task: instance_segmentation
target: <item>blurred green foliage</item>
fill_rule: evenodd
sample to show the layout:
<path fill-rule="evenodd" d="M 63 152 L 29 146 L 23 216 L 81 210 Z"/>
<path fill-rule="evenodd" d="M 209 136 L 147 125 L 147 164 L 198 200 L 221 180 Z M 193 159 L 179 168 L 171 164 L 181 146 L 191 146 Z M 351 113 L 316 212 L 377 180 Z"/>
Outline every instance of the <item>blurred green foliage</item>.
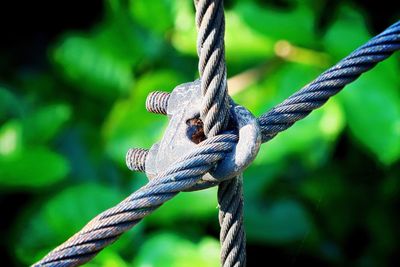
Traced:
<path fill-rule="evenodd" d="M 22 193 L 29 195 L 29 202 L 21 206 L 7 233 L 7 251 L 13 256 L 15 265 L 31 264 L 82 227 L 91 217 L 122 200 L 127 195 L 146 183 L 144 174 L 130 173 L 124 165 L 125 152 L 131 147 L 148 147 L 159 139 L 166 124 L 166 118 L 146 112 L 144 106 L 146 95 L 153 90 L 172 90 L 175 85 L 195 79 L 197 75 L 196 37 L 193 3 L 188 0 L 126 1 L 106 0 L 103 17 L 91 30 L 80 32 L 68 31 L 48 47 L 49 68 L 16 73 L 15 84 L 2 83 L 0 88 L 0 185 L 4 196 Z M 245 174 L 245 219 L 248 241 L 249 266 L 255 265 L 258 257 L 264 256 L 283 265 L 287 263 L 315 265 L 388 266 L 399 261 L 399 243 L 400 127 L 400 95 L 399 56 L 395 55 L 360 78 L 322 108 L 263 146 L 257 159 Z M 259 115 L 290 95 L 371 37 L 364 18 L 354 7 L 342 1 L 325 30 L 318 30 L 319 13 L 324 4 L 319 1 L 288 1 L 289 7 L 279 7 L 254 0 L 230 1 L 226 13 L 226 54 L 229 76 L 239 79 L 231 79 L 234 99 Z M 181 194 L 147 218 L 113 245 L 98 255 L 88 266 L 219 266 L 219 254 L 216 188 L 205 191 Z"/>

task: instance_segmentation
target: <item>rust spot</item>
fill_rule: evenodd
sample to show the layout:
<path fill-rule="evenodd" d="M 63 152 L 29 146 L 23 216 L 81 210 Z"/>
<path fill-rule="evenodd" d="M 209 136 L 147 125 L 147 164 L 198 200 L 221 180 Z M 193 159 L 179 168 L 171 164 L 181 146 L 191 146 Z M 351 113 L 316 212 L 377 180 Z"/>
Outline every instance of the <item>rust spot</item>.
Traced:
<path fill-rule="evenodd" d="M 186 123 L 188 126 L 187 134 L 190 140 L 196 144 L 197 144 L 205 140 L 206 138 L 205 133 L 204 135 L 203 123 L 201 119 L 199 118 L 194 118 L 193 119 L 189 119 Z"/>

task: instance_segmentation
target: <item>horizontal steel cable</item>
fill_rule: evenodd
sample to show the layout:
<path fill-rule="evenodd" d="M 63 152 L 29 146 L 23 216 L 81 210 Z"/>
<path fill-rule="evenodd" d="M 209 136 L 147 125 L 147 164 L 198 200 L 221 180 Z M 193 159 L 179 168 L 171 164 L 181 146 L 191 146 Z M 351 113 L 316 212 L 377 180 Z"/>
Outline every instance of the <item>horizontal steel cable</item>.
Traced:
<path fill-rule="evenodd" d="M 151 180 L 148 184 L 132 194 L 116 206 L 98 215 L 81 230 L 33 266 L 78 266 L 88 261 L 107 245 L 113 242 L 123 233 L 135 225 L 144 217 L 159 207 L 178 193 L 192 186 L 221 159 L 232 150 L 237 141 L 237 136 L 232 134 L 224 134 L 209 138 L 197 146 L 193 151 L 184 157 L 156 179 Z M 382 33 L 372 39 L 333 67 L 321 74 L 318 78 L 259 118 L 263 133 L 263 142 L 270 140 L 280 132 L 288 128 L 297 121 L 304 118 L 313 110 L 323 105 L 329 98 L 337 93 L 347 84 L 357 79 L 360 75 L 391 55 L 395 51 L 400 49 L 400 22 L 397 22 Z"/>

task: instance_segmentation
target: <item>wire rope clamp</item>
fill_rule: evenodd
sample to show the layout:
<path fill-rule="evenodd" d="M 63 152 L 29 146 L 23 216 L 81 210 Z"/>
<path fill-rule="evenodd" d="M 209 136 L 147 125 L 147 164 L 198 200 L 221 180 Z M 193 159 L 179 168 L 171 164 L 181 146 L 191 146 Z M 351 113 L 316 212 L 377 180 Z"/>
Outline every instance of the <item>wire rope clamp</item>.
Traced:
<path fill-rule="evenodd" d="M 230 179 L 241 174 L 255 159 L 259 151 L 262 141 L 261 130 L 257 119 L 249 110 L 242 106 L 234 104 L 231 107 L 231 119 L 234 123 L 234 128 L 237 132 L 239 136 L 239 140 L 233 151 L 228 154 L 210 173 L 214 179 L 221 181 Z"/>
<path fill-rule="evenodd" d="M 181 157 L 191 151 L 197 144 L 205 139 L 203 131 L 203 125 L 200 119 L 200 112 L 202 97 L 201 93 L 200 80 L 179 85 L 166 97 L 160 100 L 165 111 L 164 113 L 168 116 L 169 122 L 161 141 L 153 145 L 146 156 L 145 163 L 145 171 L 148 178 L 152 179 L 165 170 Z M 192 188 L 188 191 L 198 190 L 214 186 L 223 181 L 238 175 L 253 161 L 259 150 L 261 143 L 261 131 L 257 119 L 245 108 L 236 104 L 230 99 L 230 113 L 229 131 L 239 134 L 239 141 L 235 148 L 217 165 L 208 173 L 202 177 L 200 181 Z M 148 98 L 153 98 L 155 93 L 151 93 Z M 155 107 L 160 103 L 154 103 Z M 152 111 L 151 106 L 147 110 Z"/>
<path fill-rule="evenodd" d="M 195 80 L 197 81 L 182 84 L 176 87 L 168 96 L 167 103 L 164 105 L 169 122 L 161 141 L 153 145 L 150 149 L 146 158 L 145 167 L 145 171 L 148 178 L 152 179 L 156 177 L 174 163 L 174 162 L 194 148 L 196 144 L 205 139 L 204 134 L 202 134 L 202 125 L 199 119 L 199 112 L 201 103 L 200 80 Z M 153 93 L 148 96 L 152 99 Z"/>

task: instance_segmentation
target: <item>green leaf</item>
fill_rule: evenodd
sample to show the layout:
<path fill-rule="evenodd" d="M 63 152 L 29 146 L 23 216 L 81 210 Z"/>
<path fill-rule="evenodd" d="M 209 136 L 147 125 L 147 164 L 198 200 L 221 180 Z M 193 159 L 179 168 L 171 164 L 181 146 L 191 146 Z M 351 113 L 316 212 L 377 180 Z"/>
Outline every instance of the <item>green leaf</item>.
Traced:
<path fill-rule="evenodd" d="M 292 200 L 281 200 L 273 203 L 268 207 L 262 205 L 262 204 L 254 202 L 250 206 L 246 208 L 245 224 L 247 236 L 250 242 L 258 241 L 259 242 L 277 243 L 279 244 L 291 242 L 303 239 L 306 234 L 311 230 L 312 226 L 308 215 L 305 209 L 299 203 Z"/>
<path fill-rule="evenodd" d="M 197 55 L 196 44 L 197 35 L 196 31 L 195 20 L 195 15 L 192 7 L 192 3 L 185 0 L 175 0 L 176 4 L 179 8 L 178 7 L 176 11 L 175 22 L 175 27 L 171 41 L 174 47 L 179 51 L 185 54 Z"/>
<path fill-rule="evenodd" d="M 145 34 L 138 30 L 136 25 L 132 21 L 127 13 L 124 9 L 106 21 L 101 25 L 98 28 L 91 36 L 94 43 L 119 61 L 128 63 L 134 66 L 145 57 L 149 56 L 153 53 L 156 54 L 160 48 L 158 43 L 153 40 L 146 39 Z M 148 42 L 153 42 L 149 46 Z"/>
<path fill-rule="evenodd" d="M 372 70 L 364 74 L 356 81 L 351 84 L 341 93 L 340 98 L 343 102 L 349 127 L 354 137 L 380 160 L 383 164 L 391 164 L 400 159 L 400 95 L 397 63 L 394 57 L 381 63 Z"/>
<path fill-rule="evenodd" d="M 16 120 L 10 120 L 1 126 L 0 131 L 0 157 L 10 157 L 16 155 L 21 152 L 23 144 L 22 135 L 22 126 L 20 122 Z"/>
<path fill-rule="evenodd" d="M 70 119 L 71 115 L 71 110 L 70 106 L 63 104 L 53 104 L 41 108 L 31 114 L 25 118 L 24 123 L 24 136 L 28 141 L 26 142 L 40 143 L 44 143 L 52 139 L 60 130 L 65 123 Z"/>
<path fill-rule="evenodd" d="M 340 18 L 329 28 L 323 40 L 328 53 L 337 60 L 339 60 L 343 58 L 353 51 L 359 46 L 365 43 L 370 37 L 367 31 L 365 23 L 362 15 L 361 14 L 346 6 L 345 6 L 340 9 L 338 17 Z"/>
<path fill-rule="evenodd" d="M 229 64 L 236 64 L 240 66 L 249 65 L 249 62 L 255 65 L 254 61 L 265 61 L 274 54 L 274 42 L 268 37 L 259 33 L 247 25 L 237 13 L 233 11 L 228 11 L 225 13 L 226 19 L 225 48 L 227 63 Z M 194 14 L 191 8 L 187 6 L 187 0 L 186 3 L 182 3 L 178 11 L 176 30 L 173 35 L 172 42 L 175 48 L 184 53 L 193 55 L 197 55 L 196 45 L 197 33 L 194 24 Z M 240 32 L 240 38 L 238 38 L 237 32 Z M 249 44 L 251 44 L 251 50 L 250 48 Z"/>
<path fill-rule="evenodd" d="M 0 119 L 4 119 L 8 115 L 18 113 L 20 107 L 18 101 L 14 95 L 7 89 L 0 86 Z"/>
<path fill-rule="evenodd" d="M 86 37 L 76 36 L 69 36 L 63 40 L 53 53 L 53 57 L 54 61 L 60 68 L 65 77 L 74 83 L 80 88 L 90 93 L 95 96 L 99 96 L 105 98 L 114 97 L 123 92 L 127 92 L 132 84 L 133 78 L 131 72 L 131 66 L 129 61 L 116 56 L 111 47 L 103 46 L 92 39 Z"/>
<path fill-rule="evenodd" d="M 302 45 L 309 46 L 315 43 L 316 39 L 314 31 L 314 15 L 311 9 L 305 5 L 298 5 L 292 9 L 283 11 L 272 8 L 264 8 L 257 4 L 249 1 L 239 1 L 235 7 L 235 10 L 245 23 L 249 25 L 253 29 L 261 34 L 262 34 L 276 40 L 285 39 L 291 42 Z"/>
<path fill-rule="evenodd" d="M 219 266 L 219 243 L 215 239 L 205 238 L 196 243 L 190 241 L 172 233 L 159 233 L 149 238 L 141 247 L 138 254 L 135 258 L 133 266 L 164 267 L 174 266 L 178 267 L 189 266 L 197 267 L 204 266 Z"/>
<path fill-rule="evenodd" d="M 235 11 L 228 11 L 226 14 L 226 21 L 225 46 L 226 56 L 229 72 L 241 70 L 250 66 L 260 65 L 260 62 L 265 62 L 269 59 L 274 56 L 274 41 L 270 38 L 256 31 L 243 21 L 243 20 Z M 240 33 L 240 38 L 238 38 L 238 33 Z"/>
<path fill-rule="evenodd" d="M 250 109 L 254 114 L 258 116 L 266 112 L 271 108 L 291 95 L 313 79 L 318 76 L 320 70 L 314 67 L 302 64 L 289 62 L 286 62 L 279 65 L 276 70 L 269 74 L 264 76 L 262 80 L 259 82 L 250 86 L 233 97 L 239 103 Z"/>
<path fill-rule="evenodd" d="M 175 225 L 181 221 L 193 221 L 193 226 L 202 222 L 207 221 L 207 219 L 214 218 L 217 216 L 217 205 L 216 195 L 217 193 L 215 188 L 211 189 L 192 192 L 182 192 L 166 203 L 150 217 L 146 220 L 150 223 L 163 226 L 170 226 Z"/>
<path fill-rule="evenodd" d="M 32 260 L 38 260 L 56 246 L 60 244 L 79 230 L 91 219 L 99 213 L 121 201 L 123 197 L 119 191 L 109 186 L 103 186 L 95 184 L 83 184 L 70 187 L 60 192 L 53 197 L 46 201 L 38 208 L 33 205 L 31 214 L 27 214 L 27 219 L 19 228 L 18 235 L 15 245 L 16 256 L 25 263 L 32 263 Z M 121 240 L 115 245 L 107 249 L 117 250 L 124 246 L 130 238 L 128 233 L 122 238 L 126 241 L 121 242 Z"/>
<path fill-rule="evenodd" d="M 329 229 L 331 237 L 335 240 L 344 239 L 354 226 L 360 219 L 359 213 L 363 214 L 368 211 L 364 206 L 366 202 L 362 204 L 366 194 L 372 190 L 367 186 L 355 183 L 353 179 L 346 174 L 355 170 L 347 167 L 354 164 L 348 163 L 338 165 L 337 169 L 331 165 L 327 168 L 324 168 L 319 172 L 311 174 L 299 185 L 299 191 L 303 197 L 307 199 L 307 203 L 312 203 L 312 206 L 318 208 L 317 216 L 321 218 L 327 225 L 325 229 Z M 314 235 L 317 232 L 313 231 Z"/>
<path fill-rule="evenodd" d="M 45 147 L 37 147 L 30 147 L 9 156 L 0 157 L 0 183 L 2 186 L 17 187 L 31 187 L 35 188 L 50 185 L 60 181 L 69 173 L 69 164 L 62 156 L 52 151 Z"/>
<path fill-rule="evenodd" d="M 84 265 L 86 267 L 126 267 L 131 266 L 125 261 L 124 261 L 118 253 L 114 251 L 109 249 L 106 249 L 102 251 L 97 255 L 89 262 Z"/>
<path fill-rule="evenodd" d="M 174 71 L 158 70 L 157 72 L 146 74 L 136 84 L 129 99 L 124 99 L 116 102 L 102 127 L 102 133 L 106 141 L 106 148 L 109 155 L 120 164 L 125 165 L 124 156 L 127 150 L 131 147 L 149 147 L 163 134 L 162 129 L 167 121 L 167 117 L 149 113 L 146 111 L 145 106 L 146 97 L 151 91 L 158 90 L 170 91 L 177 85 L 184 82 L 184 78 Z"/>
<path fill-rule="evenodd" d="M 270 164 L 263 162 L 257 162 L 250 165 L 246 170 L 244 174 L 244 192 L 246 201 L 252 199 L 257 199 L 264 196 L 265 193 L 271 185 L 273 185 L 275 181 L 282 177 L 287 170 L 287 164 L 283 161 L 279 162 L 275 162 Z"/>
<path fill-rule="evenodd" d="M 175 0 L 163 0 L 155 1 L 150 5 L 147 0 L 130 0 L 130 11 L 135 20 L 140 24 L 145 27 L 160 35 L 164 35 L 173 27 L 175 15 Z M 155 14 L 157 16 L 157 20 L 155 24 L 154 18 Z"/>

